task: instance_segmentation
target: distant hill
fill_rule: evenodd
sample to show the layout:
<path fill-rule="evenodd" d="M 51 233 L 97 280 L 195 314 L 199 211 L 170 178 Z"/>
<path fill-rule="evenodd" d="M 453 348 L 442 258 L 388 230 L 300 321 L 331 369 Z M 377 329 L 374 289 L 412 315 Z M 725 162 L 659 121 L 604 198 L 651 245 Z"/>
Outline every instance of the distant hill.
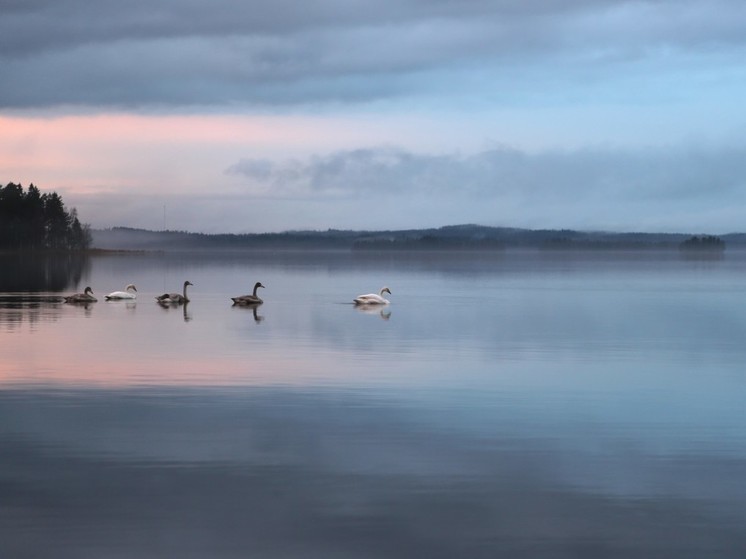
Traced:
<path fill-rule="evenodd" d="M 157 250 L 276 250 L 280 249 L 377 250 L 496 250 L 523 248 L 550 250 L 579 249 L 602 250 L 619 250 L 678 249 L 694 237 L 689 233 L 634 233 L 588 232 L 565 229 L 559 230 L 537 230 L 486 226 L 467 224 L 428 229 L 372 231 L 337 230 L 315 231 L 290 231 L 279 233 L 241 234 L 207 234 L 178 231 L 154 231 L 121 227 L 92 230 L 93 246 L 102 249 Z M 746 248 L 746 234 L 736 233 L 715 237 L 723 241 L 721 249 L 726 246 Z"/>

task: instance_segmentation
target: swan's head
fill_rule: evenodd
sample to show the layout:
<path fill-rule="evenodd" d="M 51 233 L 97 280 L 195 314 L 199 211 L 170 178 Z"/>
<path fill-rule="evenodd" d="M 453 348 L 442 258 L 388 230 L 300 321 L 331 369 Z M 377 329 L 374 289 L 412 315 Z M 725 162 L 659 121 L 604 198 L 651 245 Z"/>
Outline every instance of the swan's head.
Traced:
<path fill-rule="evenodd" d="M 125 291 L 127 291 L 131 290 L 136 292 L 137 290 L 134 284 L 128 284 L 125 289 Z"/>
<path fill-rule="evenodd" d="M 189 281 L 185 281 L 184 283 L 184 287 L 189 286 L 193 286 L 193 284 Z"/>
<path fill-rule="evenodd" d="M 383 293 L 387 293 L 391 294 L 391 292 L 389 288 L 387 287 L 383 287 L 380 292 L 381 295 L 383 295 Z"/>
<path fill-rule="evenodd" d="M 84 294 L 93 294 L 92 288 L 89 286 L 87 286 L 84 291 Z"/>
<path fill-rule="evenodd" d="M 264 288 L 266 287 L 262 285 L 261 282 L 256 282 L 254 289 L 260 288 Z"/>

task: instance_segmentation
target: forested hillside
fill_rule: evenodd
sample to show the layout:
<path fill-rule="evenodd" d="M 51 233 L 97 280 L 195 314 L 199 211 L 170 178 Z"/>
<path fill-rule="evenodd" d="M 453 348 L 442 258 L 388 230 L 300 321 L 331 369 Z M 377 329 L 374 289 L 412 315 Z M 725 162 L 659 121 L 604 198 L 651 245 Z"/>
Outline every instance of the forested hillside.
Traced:
<path fill-rule="evenodd" d="M 121 227 L 93 231 L 95 247 L 105 249 L 166 250 L 219 249 L 229 250 L 240 249 L 270 250 L 283 249 L 305 250 L 311 249 L 370 251 L 437 251 L 525 249 L 552 250 L 667 250 L 690 249 L 704 251 L 723 251 L 726 245 L 743 248 L 746 244 L 746 236 L 737 234 L 718 237 L 707 235 L 700 237 L 682 233 L 635 233 L 589 232 L 569 230 L 535 230 L 474 225 L 467 224 L 428 229 L 373 231 L 330 230 L 322 231 L 291 231 L 279 233 L 229 234 L 206 234 L 181 231 L 154 231 Z"/>

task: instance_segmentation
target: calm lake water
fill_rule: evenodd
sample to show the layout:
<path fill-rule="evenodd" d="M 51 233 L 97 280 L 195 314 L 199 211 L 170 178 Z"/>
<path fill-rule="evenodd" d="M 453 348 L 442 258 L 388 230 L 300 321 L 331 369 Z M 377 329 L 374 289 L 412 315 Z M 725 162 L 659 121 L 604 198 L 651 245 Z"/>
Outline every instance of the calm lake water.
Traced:
<path fill-rule="evenodd" d="M 735 252 L 714 260 L 685 259 L 678 254 L 366 254 L 309 252 L 273 254 L 123 254 L 50 262 L 4 256 L 0 267 L 0 557 L 17 558 L 496 558 L 744 558 L 746 550 L 746 255 Z M 390 307 L 362 312 L 350 303 L 355 294 L 378 291 L 384 284 L 392 290 Z M 188 306 L 163 309 L 153 299 L 165 291 L 180 291 L 184 279 L 193 282 Z M 229 297 L 249 293 L 255 280 L 265 284 L 259 309 L 233 308 Z M 89 284 L 100 301 L 87 307 L 56 302 L 53 297 L 81 290 Z M 104 302 L 103 294 L 137 284 L 137 302 Z"/>

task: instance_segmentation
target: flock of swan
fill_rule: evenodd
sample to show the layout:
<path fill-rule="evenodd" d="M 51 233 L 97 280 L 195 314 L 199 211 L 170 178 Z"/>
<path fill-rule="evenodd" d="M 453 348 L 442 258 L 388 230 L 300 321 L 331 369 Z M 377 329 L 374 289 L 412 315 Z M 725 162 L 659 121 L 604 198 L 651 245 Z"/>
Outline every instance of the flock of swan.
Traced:
<path fill-rule="evenodd" d="M 392 294 L 388 287 L 383 287 L 378 294 L 373 293 L 360 295 L 353 299 L 353 303 L 359 306 L 382 305 L 388 305 L 390 301 L 383 297 L 384 293 Z M 165 293 L 156 297 L 157 304 L 166 305 L 177 305 L 184 304 L 190 301 L 187 295 L 187 287 L 194 285 L 189 281 L 184 281 L 182 293 Z M 260 282 L 255 282 L 252 295 L 243 295 L 231 298 L 234 305 L 245 306 L 254 306 L 262 304 L 263 300 L 257 295 L 257 289 L 266 287 Z M 88 286 L 83 292 L 64 297 L 64 303 L 91 303 L 99 301 L 94 295 L 92 288 Z M 128 284 L 123 291 L 115 291 L 104 296 L 106 300 L 131 300 L 136 299 L 137 290 L 135 284 Z"/>

